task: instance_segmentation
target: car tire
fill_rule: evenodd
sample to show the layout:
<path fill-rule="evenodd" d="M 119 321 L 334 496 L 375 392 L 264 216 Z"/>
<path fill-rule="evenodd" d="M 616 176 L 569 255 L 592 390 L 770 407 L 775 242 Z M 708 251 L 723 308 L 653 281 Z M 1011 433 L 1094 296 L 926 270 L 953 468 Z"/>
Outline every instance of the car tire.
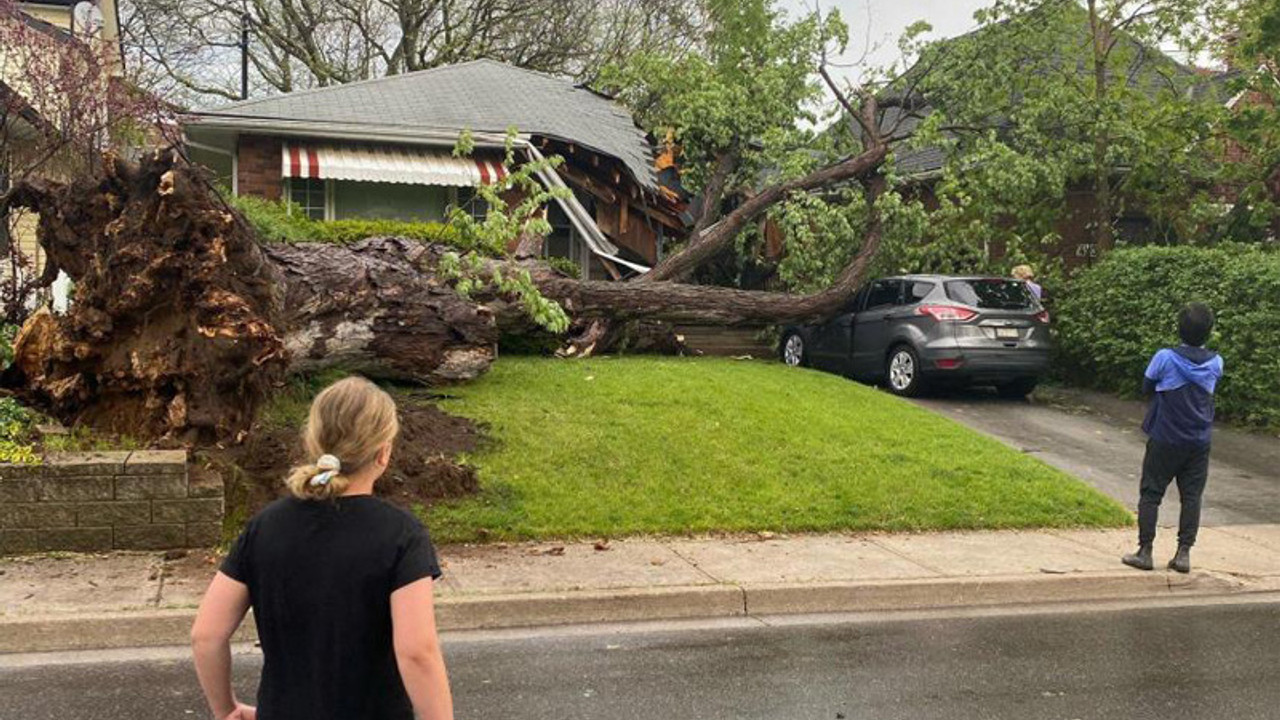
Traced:
<path fill-rule="evenodd" d="M 1001 397 L 1011 399 L 1022 399 L 1029 395 L 1034 391 L 1038 384 L 1038 380 L 1034 378 L 1025 378 L 1007 383 L 996 385 L 997 392 Z"/>
<path fill-rule="evenodd" d="M 808 367 L 809 361 L 806 344 L 802 335 L 794 331 L 786 333 L 779 347 L 780 359 L 787 365 L 791 367 Z"/>
<path fill-rule="evenodd" d="M 885 383 L 891 393 L 905 397 L 913 397 L 918 395 L 922 392 L 924 384 L 918 354 L 908 345 L 898 345 L 891 348 L 886 359 L 885 372 Z"/>

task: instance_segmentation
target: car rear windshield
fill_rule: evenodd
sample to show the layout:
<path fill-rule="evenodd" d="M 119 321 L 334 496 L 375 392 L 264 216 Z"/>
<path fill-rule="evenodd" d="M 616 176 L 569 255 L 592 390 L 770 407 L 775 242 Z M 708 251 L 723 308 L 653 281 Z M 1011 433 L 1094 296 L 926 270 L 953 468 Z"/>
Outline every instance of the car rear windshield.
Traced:
<path fill-rule="evenodd" d="M 1024 282 L 995 278 L 990 279 L 955 280 L 945 282 L 947 296 L 953 300 L 974 307 L 985 309 L 1019 310 L 1032 308 L 1035 303 Z"/>

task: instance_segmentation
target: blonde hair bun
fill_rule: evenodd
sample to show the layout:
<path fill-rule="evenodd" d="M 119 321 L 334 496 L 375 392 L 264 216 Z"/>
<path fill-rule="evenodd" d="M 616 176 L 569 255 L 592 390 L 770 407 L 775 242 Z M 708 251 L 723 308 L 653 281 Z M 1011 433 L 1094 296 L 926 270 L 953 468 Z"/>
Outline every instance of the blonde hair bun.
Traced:
<path fill-rule="evenodd" d="M 302 437 L 305 455 L 317 459 L 313 462 L 293 468 L 285 482 L 293 496 L 304 499 L 323 499 L 342 495 L 350 483 L 350 475 L 358 473 L 377 459 L 380 449 L 395 440 L 399 427 L 395 401 L 381 388 L 364 378 L 353 376 L 334 383 L 320 392 L 312 402 Z"/>

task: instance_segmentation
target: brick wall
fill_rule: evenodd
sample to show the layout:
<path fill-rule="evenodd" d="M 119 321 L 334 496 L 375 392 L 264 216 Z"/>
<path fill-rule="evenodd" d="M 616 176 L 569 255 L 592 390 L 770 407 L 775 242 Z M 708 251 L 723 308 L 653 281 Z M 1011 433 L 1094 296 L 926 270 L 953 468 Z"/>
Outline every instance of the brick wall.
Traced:
<path fill-rule="evenodd" d="M 282 192 L 281 158 L 282 144 L 279 139 L 260 136 L 242 136 L 238 140 L 237 155 L 237 193 L 243 195 L 253 195 L 275 200 L 280 199 Z"/>
<path fill-rule="evenodd" d="M 188 472 L 185 451 L 141 451 L 133 452 L 51 454 L 44 464 L 29 466 L 0 464 L 0 554 L 53 551 L 147 550 L 210 546 L 220 542 L 224 503 L 221 478 L 198 467 Z"/>

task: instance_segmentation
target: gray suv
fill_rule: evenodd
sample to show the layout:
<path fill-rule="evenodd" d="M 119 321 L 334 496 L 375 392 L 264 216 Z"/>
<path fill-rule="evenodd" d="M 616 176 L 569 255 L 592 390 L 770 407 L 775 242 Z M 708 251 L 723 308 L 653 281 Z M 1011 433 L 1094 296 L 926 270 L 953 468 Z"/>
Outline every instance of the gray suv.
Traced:
<path fill-rule="evenodd" d="M 1003 395 L 1019 397 L 1029 394 L 1048 369 L 1050 349 L 1049 315 L 1022 281 L 1005 278 L 912 275 L 875 280 L 858 291 L 843 311 L 822 324 L 785 326 L 779 348 L 783 361 L 790 366 L 809 365 L 868 381 L 883 381 L 894 394 L 914 397 L 930 384 L 942 383 L 994 385 Z"/>

